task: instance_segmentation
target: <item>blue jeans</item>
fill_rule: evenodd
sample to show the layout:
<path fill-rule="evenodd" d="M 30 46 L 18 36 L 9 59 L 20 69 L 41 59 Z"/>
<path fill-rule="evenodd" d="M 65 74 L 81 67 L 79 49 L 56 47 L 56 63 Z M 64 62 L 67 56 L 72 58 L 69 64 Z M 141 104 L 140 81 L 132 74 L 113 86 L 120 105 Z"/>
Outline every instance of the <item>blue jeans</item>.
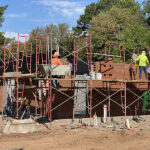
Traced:
<path fill-rule="evenodd" d="M 147 67 L 145 66 L 139 66 L 139 72 L 140 70 L 139 76 L 140 80 L 142 76 L 142 70 L 144 70 L 145 76 L 148 81 L 147 70 L 146 72 Z"/>
<path fill-rule="evenodd" d="M 55 87 L 59 86 L 59 80 L 52 80 L 52 85 Z M 60 76 L 58 75 L 54 75 L 56 76 L 52 76 L 52 78 L 60 78 Z"/>
<path fill-rule="evenodd" d="M 56 87 L 59 85 L 59 80 L 52 80 L 52 84 L 55 88 Z"/>

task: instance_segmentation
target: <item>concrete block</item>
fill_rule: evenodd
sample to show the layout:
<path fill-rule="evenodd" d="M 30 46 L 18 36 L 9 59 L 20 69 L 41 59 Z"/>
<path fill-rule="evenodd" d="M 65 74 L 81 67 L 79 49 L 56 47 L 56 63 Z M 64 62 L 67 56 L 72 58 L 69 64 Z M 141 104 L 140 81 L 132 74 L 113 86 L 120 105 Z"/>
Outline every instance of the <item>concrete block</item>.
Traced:
<path fill-rule="evenodd" d="M 4 135 L 5 134 L 14 133 L 25 133 L 34 132 L 38 131 L 36 122 L 34 121 L 30 118 L 30 119 L 19 120 L 13 119 L 9 120 L 3 130 Z"/>

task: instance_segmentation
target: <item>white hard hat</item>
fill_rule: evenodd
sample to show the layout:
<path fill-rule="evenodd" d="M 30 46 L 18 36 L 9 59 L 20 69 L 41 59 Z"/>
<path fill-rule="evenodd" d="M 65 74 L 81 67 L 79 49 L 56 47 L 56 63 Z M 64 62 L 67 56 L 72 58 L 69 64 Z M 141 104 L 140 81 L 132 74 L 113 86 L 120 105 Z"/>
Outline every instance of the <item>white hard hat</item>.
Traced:
<path fill-rule="evenodd" d="M 60 56 L 59 53 L 60 52 L 55 52 L 53 55 L 53 57 L 57 57 Z"/>
<path fill-rule="evenodd" d="M 147 53 L 144 51 L 142 51 L 142 53 Z"/>

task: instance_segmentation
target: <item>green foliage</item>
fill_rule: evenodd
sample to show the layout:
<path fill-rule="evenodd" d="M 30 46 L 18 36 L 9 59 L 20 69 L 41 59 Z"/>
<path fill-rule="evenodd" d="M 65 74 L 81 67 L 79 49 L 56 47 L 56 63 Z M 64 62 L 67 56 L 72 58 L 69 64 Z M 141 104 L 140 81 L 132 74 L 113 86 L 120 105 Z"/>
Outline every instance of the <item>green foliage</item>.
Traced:
<path fill-rule="evenodd" d="M 69 26 L 67 24 L 63 23 L 64 24 L 60 24 L 57 26 L 52 24 L 45 26 L 47 27 L 41 28 L 37 27 L 35 30 L 34 28 L 30 34 L 32 36 L 42 36 L 46 35 L 50 37 L 51 32 L 52 33 L 53 41 L 53 48 L 55 49 L 57 44 L 60 45 L 61 50 L 62 49 L 64 49 L 64 53 L 65 55 L 69 54 L 66 52 L 69 51 L 72 52 L 73 48 L 73 40 L 74 38 L 72 33 L 69 29 Z M 31 41 L 31 39 L 28 41 L 32 42 L 33 46 L 33 51 L 35 51 L 36 47 L 35 49 L 36 44 L 35 41 Z M 44 44 L 44 39 L 42 42 L 43 46 Z M 65 51 L 66 49 L 67 51 Z"/>
<path fill-rule="evenodd" d="M 90 19 L 91 21 L 92 17 L 96 15 L 97 7 L 95 3 L 93 3 L 91 4 L 87 6 L 86 6 L 85 10 L 85 14 L 81 15 L 80 16 L 79 20 L 77 20 L 77 26 L 74 28 L 73 29 L 76 34 L 76 35 L 80 35 L 80 34 L 85 32 L 85 34 L 90 24 Z"/>
<path fill-rule="evenodd" d="M 7 8 L 9 6 L 5 5 L 7 6 L 0 7 L 0 26 L 1 28 L 3 21 L 4 23 L 4 17 L 3 16 L 4 12 Z M 1 33 L 0 31 L 0 45 L 3 45 L 5 38 L 2 31 Z"/>
<path fill-rule="evenodd" d="M 149 106 L 150 104 L 149 105 L 150 97 L 150 92 L 148 91 L 147 91 L 143 93 L 142 98 L 142 111 L 145 113 L 147 110 L 147 106 Z"/>
<path fill-rule="evenodd" d="M 142 4 L 143 4 L 143 8 L 145 9 L 143 9 L 147 20 L 147 23 L 150 27 L 150 0 L 144 0 Z"/>
<path fill-rule="evenodd" d="M 3 45 L 5 40 L 5 38 L 2 31 L 1 33 L 0 31 L 0 45 Z"/>
<path fill-rule="evenodd" d="M 7 6 L 0 7 L 0 26 L 1 28 L 3 21 L 4 23 L 4 17 L 3 16 L 4 12 L 7 8 L 9 6 L 5 5 Z M 0 46 L 2 46 L 3 45 L 6 38 L 4 37 L 4 33 L 2 32 L 0 32 Z M 0 59 L 3 60 L 3 51 L 4 50 L 0 49 Z"/>
<path fill-rule="evenodd" d="M 4 21 L 3 15 L 5 10 L 6 10 L 8 6 L 6 5 L 7 6 L 0 7 L 0 26 L 2 26 L 2 24 Z"/>
<path fill-rule="evenodd" d="M 143 46 L 149 44 L 149 42 L 148 38 L 150 35 L 149 29 L 145 23 L 145 17 L 141 8 L 140 4 L 134 0 L 100 0 L 96 3 L 93 3 L 87 6 L 84 14 L 80 16 L 79 20 L 77 22 L 77 26 L 73 30 L 75 31 L 75 35 L 85 36 L 88 35 L 92 35 L 93 51 L 95 53 L 103 53 L 105 45 L 109 45 L 111 43 L 116 43 L 125 42 L 127 50 L 126 55 L 126 61 L 129 62 L 131 57 L 131 55 L 135 49 L 139 46 Z M 103 58 L 103 56 L 94 55 L 94 60 L 99 60 Z M 117 53 L 118 49 L 114 48 L 111 54 L 118 55 Z M 119 62 L 119 58 L 115 58 L 114 62 L 115 61 Z"/>
<path fill-rule="evenodd" d="M 130 62 L 131 57 L 134 51 L 136 51 L 138 47 L 145 46 L 149 45 L 150 41 L 150 31 L 148 25 L 150 25 L 150 0 L 145 0 L 143 3 L 143 11 L 139 3 L 134 0 L 100 0 L 96 3 L 92 3 L 85 7 L 84 14 L 80 15 L 79 19 L 77 21 L 77 25 L 73 28 L 73 32 L 70 32 L 67 24 L 60 24 L 57 26 L 52 24 L 48 25 L 44 28 L 39 28 L 33 29 L 30 35 L 34 36 L 49 35 L 51 32 L 53 35 L 53 48 L 55 48 L 56 42 L 62 47 L 67 50 L 71 52 L 73 51 L 73 41 L 76 37 L 78 39 L 92 35 L 92 49 L 93 53 L 104 53 L 104 49 L 105 45 L 109 45 L 111 43 L 125 43 L 126 51 L 126 62 Z M 85 50 L 79 52 L 79 57 L 86 60 Z M 119 55 L 118 48 L 114 47 L 111 51 L 113 55 Z M 93 55 L 94 61 L 99 60 L 104 58 L 99 55 Z M 114 58 L 114 62 L 120 62 L 120 58 Z M 64 55 L 68 55 L 68 51 L 64 51 Z M 35 42 L 33 42 L 34 51 L 35 49 Z M 80 48 L 85 45 L 80 44 L 79 47 Z"/>
<path fill-rule="evenodd" d="M 109 44 L 112 43 L 117 43 L 121 41 L 120 33 L 126 29 L 134 20 L 134 18 L 131 14 L 131 13 L 130 9 L 125 8 L 121 8 L 113 7 L 107 11 L 99 13 L 97 16 L 93 17 L 91 21 L 91 25 L 89 28 L 89 32 L 92 36 L 94 44 L 93 45 L 94 47 L 92 48 L 96 49 L 96 52 L 104 52 L 104 46 Z M 96 57 L 99 59 L 99 56 Z"/>
<path fill-rule="evenodd" d="M 137 23 L 139 22 L 134 22 L 136 23 L 133 23 L 127 28 L 122 32 L 122 38 L 125 42 L 126 44 L 126 48 L 130 49 L 140 47 L 138 46 L 142 46 L 142 47 L 146 45 L 148 45 L 149 40 L 148 37 L 150 36 L 150 32 L 148 28 L 142 24 Z"/>
<path fill-rule="evenodd" d="M 123 8 L 127 8 L 131 10 L 133 14 L 134 13 L 138 13 L 136 12 L 140 11 L 140 4 L 134 0 L 117 0 L 118 1 L 116 6 L 115 4 L 116 7 Z"/>
<path fill-rule="evenodd" d="M 147 45 L 149 45 L 150 41 L 149 39 L 150 35 L 150 32 L 148 28 L 143 24 L 141 24 L 137 22 L 133 23 L 127 28 L 122 32 L 122 40 L 124 40 L 126 49 L 126 57 L 128 62 L 131 57 L 133 53 L 133 52 L 138 53 L 138 47 L 143 47 Z"/>
<path fill-rule="evenodd" d="M 83 34 L 81 35 L 85 36 L 87 31 L 88 31 L 89 26 L 91 25 L 90 22 L 92 19 L 92 17 L 96 16 L 100 13 L 105 12 L 103 11 L 107 11 L 113 7 L 123 8 L 127 8 L 131 10 L 132 13 L 139 12 L 140 10 L 140 4 L 134 0 L 100 0 L 96 3 L 91 3 L 90 5 L 86 6 L 85 11 L 83 15 L 80 15 L 80 17 L 77 21 L 77 26 L 74 28 L 72 29 L 74 30 L 76 35 L 78 35 Z"/>

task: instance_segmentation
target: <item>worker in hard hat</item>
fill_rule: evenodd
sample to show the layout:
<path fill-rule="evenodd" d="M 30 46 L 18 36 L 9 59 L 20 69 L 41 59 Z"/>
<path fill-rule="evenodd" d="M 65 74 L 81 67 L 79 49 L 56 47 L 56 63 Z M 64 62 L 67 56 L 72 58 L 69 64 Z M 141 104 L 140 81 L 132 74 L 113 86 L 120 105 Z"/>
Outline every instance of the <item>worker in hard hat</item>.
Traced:
<path fill-rule="evenodd" d="M 51 64 L 54 65 L 63 65 L 60 59 L 59 58 L 60 54 L 59 56 L 59 52 L 55 52 L 53 55 Z M 52 81 L 53 85 L 53 86 L 57 87 L 59 84 L 59 80 L 54 80 Z M 60 78 L 60 76 L 55 76 L 57 75 L 51 77 L 55 78 Z"/>
<path fill-rule="evenodd" d="M 60 56 L 58 52 L 55 52 L 53 55 L 52 61 L 52 65 L 62 65 L 62 63 L 59 58 L 59 56 Z"/>
<path fill-rule="evenodd" d="M 149 61 L 146 55 L 146 52 L 144 51 L 141 52 L 143 53 L 136 58 L 134 58 L 134 60 L 139 61 L 139 77 L 141 81 L 142 75 L 142 70 L 144 70 L 145 76 L 148 81 L 148 77 L 146 69 L 147 69 L 147 65 L 149 64 Z"/>

